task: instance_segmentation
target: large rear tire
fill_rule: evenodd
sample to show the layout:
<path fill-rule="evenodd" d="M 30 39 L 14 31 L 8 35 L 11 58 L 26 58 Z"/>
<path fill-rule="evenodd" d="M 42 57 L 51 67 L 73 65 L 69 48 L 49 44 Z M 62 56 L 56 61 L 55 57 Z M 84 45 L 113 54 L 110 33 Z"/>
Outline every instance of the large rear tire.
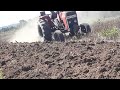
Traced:
<path fill-rule="evenodd" d="M 42 37 L 43 37 L 43 33 L 41 28 L 38 24 L 38 34 Z"/>
<path fill-rule="evenodd" d="M 44 41 L 52 41 L 52 34 L 51 29 L 47 23 L 43 22 L 42 24 L 41 22 L 38 28 L 39 35 L 43 37 L 44 39 Z"/>
<path fill-rule="evenodd" d="M 63 34 L 60 30 L 56 30 L 54 33 L 54 40 L 56 41 L 65 42 L 65 38 Z"/>

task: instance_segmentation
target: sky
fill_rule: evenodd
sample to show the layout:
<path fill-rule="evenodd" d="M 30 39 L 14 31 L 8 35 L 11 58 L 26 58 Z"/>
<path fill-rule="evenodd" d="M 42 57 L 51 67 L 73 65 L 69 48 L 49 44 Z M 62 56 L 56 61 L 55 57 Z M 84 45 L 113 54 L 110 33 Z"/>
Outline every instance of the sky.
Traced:
<path fill-rule="evenodd" d="M 18 20 L 24 19 L 25 20 L 29 20 L 27 19 L 33 18 L 40 15 L 39 14 L 40 11 L 0 11 L 0 27 L 12 24 L 17 23 L 20 21 Z"/>

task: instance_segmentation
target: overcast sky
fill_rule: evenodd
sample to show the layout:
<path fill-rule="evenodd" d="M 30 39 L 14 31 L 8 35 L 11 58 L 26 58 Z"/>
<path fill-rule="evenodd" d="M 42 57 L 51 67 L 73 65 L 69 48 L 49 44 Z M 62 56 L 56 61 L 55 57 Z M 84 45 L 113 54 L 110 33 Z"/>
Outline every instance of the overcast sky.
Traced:
<path fill-rule="evenodd" d="M 12 24 L 19 22 L 19 20 L 23 19 L 26 20 L 32 18 L 33 18 L 39 15 L 39 11 L 0 11 L 0 27 L 3 26 L 9 25 Z"/>

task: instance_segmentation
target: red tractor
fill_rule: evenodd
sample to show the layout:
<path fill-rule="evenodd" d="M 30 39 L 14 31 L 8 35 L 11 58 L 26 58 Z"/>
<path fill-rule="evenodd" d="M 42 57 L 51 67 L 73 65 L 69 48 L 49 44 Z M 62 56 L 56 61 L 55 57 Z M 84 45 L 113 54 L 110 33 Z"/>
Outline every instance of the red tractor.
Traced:
<path fill-rule="evenodd" d="M 89 33 L 91 32 L 91 29 L 89 25 L 85 23 L 83 24 L 78 25 L 78 20 L 76 11 L 58 11 L 55 13 L 56 12 L 52 12 L 52 14 L 48 15 L 45 14 L 45 12 L 41 12 L 41 15 L 39 19 L 38 26 L 38 31 L 40 36 L 44 38 L 44 40 L 51 41 L 53 40 L 58 41 L 65 41 L 65 36 L 67 32 L 68 34 L 68 36 L 72 37 L 74 36 L 78 37 L 84 33 L 88 34 Z"/>

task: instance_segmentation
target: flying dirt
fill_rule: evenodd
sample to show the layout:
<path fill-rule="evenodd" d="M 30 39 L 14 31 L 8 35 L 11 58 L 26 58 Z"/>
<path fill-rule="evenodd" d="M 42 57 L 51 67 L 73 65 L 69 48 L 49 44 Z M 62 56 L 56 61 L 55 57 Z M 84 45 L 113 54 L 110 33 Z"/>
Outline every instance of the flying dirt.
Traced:
<path fill-rule="evenodd" d="M 38 30 L 37 25 L 37 19 L 39 18 L 36 18 L 32 20 L 33 21 L 27 22 L 29 23 L 20 29 L 18 30 L 17 31 L 12 37 L 9 41 L 10 42 L 33 42 L 42 41 L 42 37 L 41 39 L 38 33 L 38 32 L 37 28 Z"/>

